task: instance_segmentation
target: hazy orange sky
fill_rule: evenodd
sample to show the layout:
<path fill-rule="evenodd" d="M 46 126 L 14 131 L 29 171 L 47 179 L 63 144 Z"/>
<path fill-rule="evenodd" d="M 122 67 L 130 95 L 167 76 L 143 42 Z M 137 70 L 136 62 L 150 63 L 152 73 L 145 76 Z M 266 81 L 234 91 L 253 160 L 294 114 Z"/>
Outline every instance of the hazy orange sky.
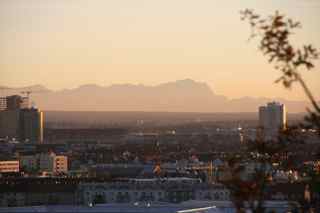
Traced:
<path fill-rule="evenodd" d="M 295 36 L 296 44 L 311 43 L 320 49 L 320 0 L 314 0 L 191 0 L 27 0 L 0 0 L 0 85 L 14 87 L 41 84 L 51 89 L 73 88 L 83 84 L 91 84 L 108 85 L 118 83 L 130 83 L 152 85 L 175 80 L 189 78 L 199 81 L 207 82 L 214 92 L 232 98 L 248 96 L 282 97 L 295 100 L 306 99 L 297 84 L 291 91 L 273 83 L 279 75 L 257 49 L 257 41 L 247 42 L 250 31 L 248 24 L 240 21 L 239 10 L 247 8 L 255 9 L 258 13 L 267 15 L 273 13 L 277 9 L 294 19 L 302 22 L 303 27 Z M 320 63 L 316 63 L 317 67 L 313 72 L 305 72 L 305 78 L 318 99 L 320 99 Z"/>

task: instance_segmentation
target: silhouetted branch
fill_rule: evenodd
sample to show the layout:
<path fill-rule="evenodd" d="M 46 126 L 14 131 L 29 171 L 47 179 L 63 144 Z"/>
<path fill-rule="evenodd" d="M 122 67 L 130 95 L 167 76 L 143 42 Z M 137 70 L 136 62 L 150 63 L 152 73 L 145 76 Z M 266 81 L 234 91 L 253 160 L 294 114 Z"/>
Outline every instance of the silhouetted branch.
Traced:
<path fill-rule="evenodd" d="M 251 33 L 250 38 L 260 37 L 260 41 L 259 48 L 262 53 L 268 57 L 269 63 L 275 63 L 275 69 L 280 70 L 282 74 L 275 82 L 280 82 L 287 88 L 291 87 L 292 83 L 296 82 L 300 84 L 307 97 L 311 103 L 314 110 L 308 110 L 309 115 L 306 119 L 307 122 L 313 122 L 312 125 L 320 131 L 320 107 L 307 85 L 299 73 L 299 69 L 303 68 L 310 70 L 314 68 L 314 61 L 319 58 L 319 51 L 310 44 L 302 46 L 302 48 L 295 48 L 291 43 L 289 39 L 296 28 L 301 28 L 300 22 L 296 22 L 282 15 L 277 11 L 272 15 L 267 18 L 262 18 L 252 10 L 247 9 L 241 12 L 241 20 L 247 20 L 251 27 Z"/>

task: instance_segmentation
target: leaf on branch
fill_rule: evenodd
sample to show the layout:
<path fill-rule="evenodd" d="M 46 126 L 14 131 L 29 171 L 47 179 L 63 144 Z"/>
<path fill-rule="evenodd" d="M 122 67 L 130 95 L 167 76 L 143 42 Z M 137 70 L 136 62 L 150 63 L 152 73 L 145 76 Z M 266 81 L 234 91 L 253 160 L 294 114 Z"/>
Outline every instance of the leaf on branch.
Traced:
<path fill-rule="evenodd" d="M 305 64 L 307 69 L 309 70 L 313 68 L 314 68 L 314 66 L 311 62 L 307 62 L 306 60 Z"/>
<path fill-rule="evenodd" d="M 286 79 L 285 78 L 283 75 L 282 77 L 281 77 L 276 80 L 275 79 L 275 83 L 278 83 Z"/>
<path fill-rule="evenodd" d="M 252 14 L 251 19 L 257 19 L 261 17 L 258 15 L 253 15 Z"/>
<path fill-rule="evenodd" d="M 273 55 L 269 58 L 268 62 L 269 61 L 270 64 L 274 59 L 274 58 L 277 56 Z"/>
<path fill-rule="evenodd" d="M 287 80 L 283 80 L 283 84 L 285 88 L 290 88 L 291 86 L 292 81 Z"/>
<path fill-rule="evenodd" d="M 295 22 L 291 19 L 288 19 L 289 27 L 292 28 L 300 28 L 301 26 L 300 22 Z"/>

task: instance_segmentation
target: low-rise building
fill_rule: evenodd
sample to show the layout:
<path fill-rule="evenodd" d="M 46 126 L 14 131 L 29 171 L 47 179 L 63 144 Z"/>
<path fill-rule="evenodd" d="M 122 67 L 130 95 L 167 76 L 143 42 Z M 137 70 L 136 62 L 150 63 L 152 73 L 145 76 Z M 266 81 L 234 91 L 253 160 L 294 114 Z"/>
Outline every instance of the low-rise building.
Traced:
<path fill-rule="evenodd" d="M 179 178 L 166 178 L 160 179 L 156 178 L 144 179 L 131 179 L 127 182 L 94 183 L 80 183 L 78 187 L 78 202 L 86 205 L 92 203 L 119 203 L 142 202 L 161 202 L 178 203 L 190 200 L 230 200 L 230 192 L 223 184 L 213 184 L 203 183 L 200 179 L 192 178 L 186 178 L 183 177 Z"/>
<path fill-rule="evenodd" d="M 59 155 L 54 154 L 56 153 L 51 152 L 49 153 L 41 153 L 39 156 L 39 167 L 40 171 L 54 173 L 52 174 L 63 173 L 67 173 L 68 171 L 68 160 L 67 156 Z"/>
<path fill-rule="evenodd" d="M 20 171 L 19 168 L 19 161 L 17 160 L 7 160 L 3 161 L 0 161 L 0 173 L 18 173 Z"/>
<path fill-rule="evenodd" d="M 21 171 L 22 170 L 26 172 L 30 172 L 37 171 L 39 168 L 39 164 L 37 155 L 33 154 L 27 154 L 23 155 L 20 155 L 19 158 Z"/>
<path fill-rule="evenodd" d="M 68 160 L 67 156 L 59 155 L 54 157 L 53 168 L 53 172 L 56 173 L 67 173 L 68 171 Z"/>
<path fill-rule="evenodd" d="M 40 171 L 54 172 L 53 171 L 53 165 L 54 161 L 55 153 L 51 152 L 49 153 L 40 153 L 39 156 L 39 167 Z"/>

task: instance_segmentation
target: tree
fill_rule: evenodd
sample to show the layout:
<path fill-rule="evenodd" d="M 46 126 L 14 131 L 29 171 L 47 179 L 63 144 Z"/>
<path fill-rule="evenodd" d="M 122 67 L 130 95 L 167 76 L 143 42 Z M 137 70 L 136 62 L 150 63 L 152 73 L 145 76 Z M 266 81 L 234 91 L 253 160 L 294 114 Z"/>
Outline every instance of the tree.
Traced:
<path fill-rule="evenodd" d="M 281 14 L 277 11 L 272 15 L 267 18 L 262 18 L 252 10 L 247 9 L 241 12 L 241 19 L 249 22 L 252 31 L 250 38 L 260 38 L 259 50 L 268 58 L 269 63 L 274 63 L 275 70 L 280 70 L 282 74 L 275 82 L 281 82 L 285 88 L 290 88 L 295 81 L 301 86 L 311 104 L 313 109 L 306 108 L 309 114 L 306 118 L 308 128 L 316 128 L 318 131 L 319 136 L 320 134 L 320 108 L 319 104 L 315 99 L 312 93 L 300 73 L 301 69 L 313 70 L 314 66 L 314 61 L 319 58 L 319 51 L 310 44 L 304 45 L 300 48 L 295 48 L 290 39 L 290 37 L 297 28 L 301 28 L 301 24 Z"/>
<path fill-rule="evenodd" d="M 312 109 L 307 108 L 308 115 L 305 120 L 307 125 L 304 124 L 304 127 L 317 129 L 319 137 L 320 135 L 320 109 L 319 104 L 315 99 L 312 93 L 303 79 L 300 73 L 300 69 L 305 69 L 310 70 L 314 68 L 314 62 L 319 56 L 318 50 L 311 45 L 305 45 L 301 48 L 296 48 L 291 44 L 290 37 L 295 29 L 300 28 L 301 24 L 292 20 L 277 12 L 267 18 L 262 18 L 252 10 L 247 9 L 241 12 L 241 19 L 249 22 L 251 29 L 250 39 L 256 38 L 260 38 L 259 49 L 268 59 L 269 63 L 274 63 L 275 70 L 280 70 L 282 74 L 276 81 L 276 83 L 282 83 L 285 88 L 290 88 L 292 84 L 297 82 L 303 89 L 312 106 Z M 263 138 L 258 138 L 248 146 L 244 157 L 260 165 L 256 170 L 250 180 L 244 181 L 239 177 L 244 168 L 238 163 L 231 161 L 233 176 L 232 181 L 228 184 L 233 194 L 234 203 L 238 212 L 243 212 L 245 205 L 250 208 L 253 212 L 260 213 L 266 211 L 263 207 L 265 186 L 268 184 L 268 178 L 267 165 L 272 163 L 273 158 L 280 156 L 297 136 L 292 134 L 297 132 L 289 128 L 289 131 L 283 132 L 282 137 L 278 139 L 285 143 L 272 143 L 264 141 Z M 250 156 L 249 153 L 254 153 L 254 156 Z"/>

